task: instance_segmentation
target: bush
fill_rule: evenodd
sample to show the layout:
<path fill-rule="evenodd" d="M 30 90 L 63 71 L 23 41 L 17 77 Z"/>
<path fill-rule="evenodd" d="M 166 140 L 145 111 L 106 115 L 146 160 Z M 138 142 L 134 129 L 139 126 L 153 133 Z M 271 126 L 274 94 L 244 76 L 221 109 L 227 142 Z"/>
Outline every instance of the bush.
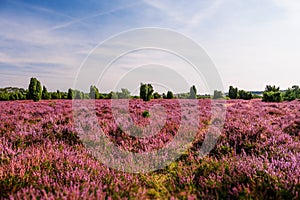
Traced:
<path fill-rule="evenodd" d="M 275 86 L 267 85 L 265 89 L 266 92 L 271 92 L 271 91 L 275 92 L 280 91 L 280 87 L 277 87 L 274 85 Z"/>
<path fill-rule="evenodd" d="M 169 99 L 173 99 L 174 97 L 173 93 L 170 91 L 168 91 L 167 94 L 166 98 Z"/>
<path fill-rule="evenodd" d="M 154 91 L 152 85 L 150 84 L 145 84 L 141 83 L 140 88 L 140 98 L 142 98 L 144 102 L 145 101 L 151 101 L 149 100 L 153 97 L 152 95 Z"/>
<path fill-rule="evenodd" d="M 42 95 L 42 89 L 40 81 L 39 81 L 35 78 L 32 77 L 30 80 L 30 83 L 28 89 L 28 95 L 29 99 L 32 99 L 34 101 L 39 101 L 41 99 Z"/>
<path fill-rule="evenodd" d="M 262 101 L 267 102 L 282 102 L 283 98 L 282 100 L 282 96 L 281 92 L 277 91 L 277 92 L 270 91 L 272 92 L 264 92 L 263 95 Z"/>
<path fill-rule="evenodd" d="M 229 88 L 229 93 L 228 94 L 230 99 L 237 99 L 238 97 L 238 88 L 233 88 L 235 87 L 231 86 Z"/>
<path fill-rule="evenodd" d="M 291 87 L 293 88 L 288 88 L 284 94 L 283 95 L 283 99 L 289 101 L 290 101 L 294 100 L 298 98 L 299 100 L 300 96 L 300 91 L 299 86 L 295 85 L 293 86 Z"/>
<path fill-rule="evenodd" d="M 288 88 L 288 89 L 283 95 L 283 99 L 286 101 L 292 101 L 296 99 L 296 95 L 292 89 Z"/>
<path fill-rule="evenodd" d="M 241 91 L 238 91 L 238 95 L 240 99 L 249 100 L 253 98 L 252 95 L 252 94 L 253 93 L 242 90 L 239 90 Z"/>
<path fill-rule="evenodd" d="M 74 99 L 75 98 L 75 94 L 73 90 L 70 88 L 68 90 L 67 99 Z"/>
<path fill-rule="evenodd" d="M 156 91 L 153 95 L 154 99 L 160 99 L 161 97 L 161 95 L 157 92 Z"/>
<path fill-rule="evenodd" d="M 9 94 L 7 93 L 0 93 L 0 101 L 8 101 L 9 99 Z"/>
<path fill-rule="evenodd" d="M 15 92 L 14 93 L 10 93 L 9 96 L 9 100 L 19 100 L 20 98 L 19 97 L 19 93 Z"/>
<path fill-rule="evenodd" d="M 51 95 L 51 99 L 60 99 L 60 94 L 56 92 L 51 92 L 50 95 Z"/>
<path fill-rule="evenodd" d="M 263 94 L 263 96 L 262 101 L 267 102 L 281 102 L 283 101 L 282 94 L 279 87 L 267 85 Z"/>
<path fill-rule="evenodd" d="M 292 89 L 296 97 L 296 98 L 300 99 L 300 90 L 299 86 L 295 85 L 291 87 L 293 88 Z"/>
<path fill-rule="evenodd" d="M 42 99 L 47 100 L 51 99 L 50 98 L 50 94 L 48 92 L 46 87 L 44 86 L 43 85 L 42 95 Z"/>
<path fill-rule="evenodd" d="M 90 87 L 89 98 L 92 99 L 99 99 L 99 91 L 97 87 L 92 85 Z"/>
<path fill-rule="evenodd" d="M 116 93 L 112 91 L 108 94 L 108 99 L 117 99 L 118 97 Z"/>
<path fill-rule="evenodd" d="M 150 114 L 148 110 L 145 110 L 142 114 L 143 117 L 146 118 L 150 117 Z"/>

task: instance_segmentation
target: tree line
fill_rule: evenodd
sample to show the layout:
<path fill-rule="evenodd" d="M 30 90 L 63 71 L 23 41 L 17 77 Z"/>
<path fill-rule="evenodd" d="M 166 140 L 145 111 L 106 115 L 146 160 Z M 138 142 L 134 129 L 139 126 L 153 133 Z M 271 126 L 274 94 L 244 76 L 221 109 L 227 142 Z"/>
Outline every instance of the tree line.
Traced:
<path fill-rule="evenodd" d="M 41 100 L 64 99 L 117 99 L 140 98 L 145 101 L 149 101 L 151 99 L 161 99 L 159 98 L 168 99 L 172 99 L 176 97 L 171 90 L 166 93 L 160 94 L 158 92 L 154 92 L 154 87 L 150 84 L 145 84 L 141 83 L 140 88 L 140 96 L 132 96 L 129 90 L 125 88 L 121 88 L 121 91 L 116 92 L 112 91 L 109 93 L 100 93 L 98 88 L 91 84 L 89 93 L 85 93 L 81 91 L 69 88 L 67 92 L 63 92 L 58 90 L 54 92 L 49 92 L 46 87 L 47 86 L 42 86 L 41 82 L 37 78 L 31 77 L 29 84 L 28 89 L 18 88 L 14 87 L 0 88 L 0 101 L 17 100 L 30 100 L 37 101 Z M 196 93 L 197 93 L 196 88 L 193 84 L 190 90 L 190 93 L 187 93 L 187 95 L 182 95 L 181 98 L 190 98 L 195 99 L 197 98 Z"/>
<path fill-rule="evenodd" d="M 229 87 L 228 97 L 231 99 L 240 99 L 249 100 L 255 97 L 256 98 L 262 98 L 262 101 L 267 102 L 277 102 L 288 101 L 292 101 L 296 99 L 300 99 L 300 91 L 299 86 L 295 85 L 288 89 L 284 91 L 279 90 L 281 88 L 274 85 L 273 86 L 269 85 L 267 85 L 261 96 L 257 95 L 254 95 L 250 92 L 249 92 L 242 90 L 237 90 L 239 89 L 232 86 Z"/>
<path fill-rule="evenodd" d="M 197 95 L 197 90 L 195 85 L 191 86 L 189 92 L 180 94 L 175 94 L 171 91 L 166 91 L 168 92 L 160 94 L 154 91 L 154 89 L 152 85 L 148 83 L 141 83 L 139 96 L 132 96 L 127 88 L 122 88 L 121 91 L 106 93 L 100 93 L 98 88 L 91 84 L 89 93 L 85 93 L 81 91 L 69 88 L 67 92 L 62 92 L 58 90 L 55 92 L 48 92 L 46 86 L 42 86 L 41 82 L 36 78 L 32 77 L 29 84 L 28 89 L 19 88 L 13 87 L 9 87 L 0 89 L 0 101 L 17 100 L 29 100 L 38 101 L 42 99 L 44 100 L 61 99 L 117 99 L 140 98 L 144 101 L 149 101 L 152 99 L 172 99 L 176 98 L 183 99 L 197 99 L 202 98 L 225 99 L 240 99 L 249 100 L 255 98 L 262 98 L 262 101 L 269 102 L 274 102 L 291 101 L 296 99 L 300 99 L 300 91 L 299 86 L 295 85 L 285 91 L 281 91 L 279 87 L 267 85 L 262 95 L 252 94 L 250 91 L 240 90 L 236 87 L 230 86 L 228 94 L 225 96 L 222 91 L 215 90 L 213 95 Z"/>

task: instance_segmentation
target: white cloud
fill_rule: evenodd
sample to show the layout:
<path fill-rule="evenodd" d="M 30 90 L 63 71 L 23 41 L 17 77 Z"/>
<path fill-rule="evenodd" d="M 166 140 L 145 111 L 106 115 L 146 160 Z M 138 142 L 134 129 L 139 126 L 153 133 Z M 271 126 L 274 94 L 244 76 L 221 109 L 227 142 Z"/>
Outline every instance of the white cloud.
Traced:
<path fill-rule="evenodd" d="M 198 1 L 197 3 L 190 1 L 169 1 L 149 0 L 144 0 L 145 3 L 160 10 L 160 11 L 164 13 L 172 19 L 175 20 L 185 26 L 189 28 L 194 28 L 200 25 L 204 20 L 208 19 L 217 13 L 217 12 L 224 1 L 223 0 L 203 1 Z"/>
<path fill-rule="evenodd" d="M 89 19 L 101 16 L 106 15 L 119 11 L 133 7 L 139 4 L 140 3 L 135 3 L 133 4 L 127 5 L 115 8 L 104 12 L 101 10 L 95 13 L 88 15 L 84 17 L 73 19 L 67 22 L 62 24 L 56 25 L 50 28 L 49 30 L 55 30 L 65 28 L 72 25 L 83 22 L 84 21 L 89 20 Z"/>
<path fill-rule="evenodd" d="M 289 22 L 287 23 L 298 24 L 299 26 L 300 22 L 300 1 L 298 0 L 273 0 L 274 3 L 279 7 L 280 7 L 285 10 L 286 18 L 287 16 L 286 20 Z"/>
<path fill-rule="evenodd" d="M 13 17 L 0 19 L 0 27 L 2 31 L 0 33 L 0 59 L 1 85 L 15 85 L 21 87 L 26 86 L 29 78 L 35 76 L 43 79 L 42 82 L 46 83 L 50 90 L 63 89 L 65 90 L 73 84 L 71 77 L 75 78 L 75 73 L 85 56 L 84 52 L 91 49 L 91 40 L 88 38 L 84 38 L 78 33 L 73 33 L 67 30 L 59 32 L 44 31 L 52 24 L 42 19 L 33 19 L 29 17 L 23 16 L 22 20 L 17 20 Z"/>

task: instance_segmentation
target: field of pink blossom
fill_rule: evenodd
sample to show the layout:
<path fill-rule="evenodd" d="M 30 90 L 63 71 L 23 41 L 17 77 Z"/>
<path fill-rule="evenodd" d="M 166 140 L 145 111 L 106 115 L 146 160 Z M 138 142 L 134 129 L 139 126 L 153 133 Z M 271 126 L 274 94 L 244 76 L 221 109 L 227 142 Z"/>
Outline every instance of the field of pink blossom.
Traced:
<path fill-rule="evenodd" d="M 198 131 L 188 151 L 184 152 L 182 156 L 164 168 L 149 173 L 129 173 L 110 168 L 100 162 L 87 150 L 78 136 L 74 123 L 72 101 L 66 100 L 40 101 L 41 102 L 22 101 L 0 102 L 0 198 L 21 199 L 164 199 L 197 199 L 201 198 L 210 199 L 300 199 L 300 101 L 296 100 L 291 102 L 277 103 L 265 103 L 260 100 L 245 101 L 241 100 L 230 100 L 226 102 L 226 117 L 223 129 L 216 145 L 208 155 L 202 158 L 197 155 L 205 138 L 209 126 L 216 122 L 211 122 L 211 103 L 209 99 L 198 100 L 199 120 L 195 119 L 198 126 Z M 159 133 L 148 137 L 135 137 L 125 133 L 126 127 L 121 127 L 114 119 L 110 100 L 96 100 L 96 113 L 98 122 L 109 139 L 124 150 L 134 152 L 150 151 L 161 148 L 175 137 L 185 116 L 181 114 L 179 100 L 154 100 L 146 103 L 140 100 L 129 100 L 129 115 L 136 126 L 132 127 L 137 135 L 148 135 L 138 128 L 151 124 L 151 111 L 149 118 L 145 113 L 156 103 L 162 104 L 166 114 L 164 118 L 165 122 L 159 129 Z M 92 128 L 88 125 L 83 127 L 88 131 Z M 157 131 L 149 128 L 149 133 Z M 83 118 L 89 118 L 84 114 Z"/>

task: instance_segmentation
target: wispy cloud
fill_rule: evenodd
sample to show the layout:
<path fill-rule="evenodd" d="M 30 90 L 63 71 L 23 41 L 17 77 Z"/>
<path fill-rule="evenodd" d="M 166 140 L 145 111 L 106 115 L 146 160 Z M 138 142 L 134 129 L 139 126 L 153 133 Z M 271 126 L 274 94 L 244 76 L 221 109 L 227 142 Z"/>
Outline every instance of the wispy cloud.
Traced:
<path fill-rule="evenodd" d="M 17 15 L 8 14 L 8 17 L 4 18 L 0 18 L 0 27 L 2 31 L 0 33 L 0 59 L 1 85 L 14 85 L 22 87 L 26 86 L 29 78 L 32 76 L 43 77 L 45 83 L 50 83 L 49 88 L 53 90 L 59 88 L 66 89 L 72 85 L 73 81 L 70 79 L 70 75 L 75 76 L 75 71 L 79 66 L 84 57 L 84 54 L 78 54 L 77 51 L 87 50 L 91 48 L 91 41 L 82 37 L 81 33 L 73 33 L 69 30 L 65 30 L 64 32 L 57 32 L 43 31 L 52 23 L 42 18 L 33 18 L 21 13 Z"/>
<path fill-rule="evenodd" d="M 68 27 L 69 26 L 82 22 L 90 19 L 93 18 L 101 16 L 106 15 L 123 10 L 133 7 L 141 3 L 135 3 L 133 4 L 127 5 L 115 8 L 104 12 L 101 10 L 95 13 L 88 15 L 87 16 L 75 19 L 73 19 L 65 23 L 64 23 L 57 25 L 54 26 L 49 29 L 49 31 L 51 31 Z"/>
<path fill-rule="evenodd" d="M 176 3 L 173 2 L 175 1 L 169 1 L 149 0 L 144 0 L 145 3 L 159 10 L 178 22 L 182 24 L 183 26 L 187 26 L 189 28 L 194 28 L 197 26 L 201 25 L 202 21 L 211 17 L 217 12 L 219 8 L 224 2 L 223 0 L 203 1 L 196 4 L 192 2 L 188 1 L 176 1 Z"/>
<path fill-rule="evenodd" d="M 216 1 L 212 1 L 211 5 L 205 9 L 201 12 L 195 14 L 190 21 L 191 28 L 195 28 L 195 27 L 200 25 L 201 22 L 207 19 L 208 19 L 213 16 L 217 13 L 220 7 L 224 2 L 223 0 L 214 0 Z"/>
<path fill-rule="evenodd" d="M 18 1 L 10 0 L 9 3 L 14 5 L 17 6 L 32 10 L 37 11 L 44 13 L 46 13 L 56 16 L 60 16 L 70 19 L 74 19 L 74 18 L 61 12 L 58 12 L 52 9 L 47 8 L 39 6 L 26 3 Z"/>
<path fill-rule="evenodd" d="M 91 19 L 130 8 L 138 4 L 138 3 L 123 5 L 113 9 L 103 12 L 95 12 L 84 17 L 75 18 L 60 12 L 51 9 L 16 1 L 9 2 L 21 12 L 8 11 L 0 16 L 0 27 L 2 31 L 0 33 L 0 56 L 1 84 L 6 85 L 13 80 L 19 85 L 28 81 L 28 76 L 49 77 L 48 82 L 52 83 L 50 88 L 61 88 L 65 89 L 72 86 L 78 68 L 91 49 L 104 38 L 98 37 L 98 41 L 91 37 L 93 33 L 88 33 L 85 29 L 76 31 L 70 27 L 73 25 L 86 26 Z M 56 17 L 59 16 L 63 18 L 51 18 L 52 15 Z M 66 20 L 66 23 L 61 23 L 61 19 Z M 11 78 L 19 76 L 19 79 Z M 72 74 L 73 80 L 69 79 Z M 93 29 L 95 32 L 97 35 L 97 30 Z"/>

